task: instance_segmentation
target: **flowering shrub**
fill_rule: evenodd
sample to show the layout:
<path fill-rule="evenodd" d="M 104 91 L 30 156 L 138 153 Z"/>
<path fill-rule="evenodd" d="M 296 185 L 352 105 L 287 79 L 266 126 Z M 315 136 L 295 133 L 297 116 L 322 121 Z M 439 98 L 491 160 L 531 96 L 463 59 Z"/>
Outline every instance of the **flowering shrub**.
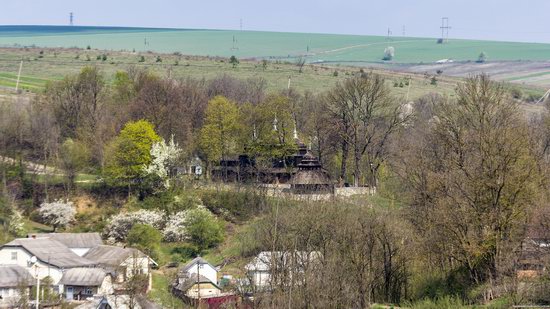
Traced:
<path fill-rule="evenodd" d="M 134 224 L 142 224 L 149 225 L 159 230 L 163 230 L 165 221 L 163 213 L 159 211 L 147 210 L 140 210 L 136 212 L 124 213 L 118 214 L 112 217 L 105 229 L 105 234 L 108 238 L 112 238 L 116 241 L 121 241 L 125 240 L 130 230 Z"/>
<path fill-rule="evenodd" d="M 72 202 L 58 200 L 51 203 L 42 203 L 40 206 L 39 213 L 45 222 L 53 226 L 54 231 L 59 227 L 64 227 L 75 219 L 76 210 L 75 209 Z"/>
<path fill-rule="evenodd" d="M 169 171 L 177 159 L 180 155 L 182 151 L 174 140 L 173 135 L 168 145 L 164 140 L 164 139 L 159 142 L 154 143 L 151 148 L 150 153 L 152 159 L 150 165 L 143 165 L 143 172 L 144 176 L 151 176 L 161 182 L 163 187 L 167 190 L 170 186 L 169 177 Z"/>

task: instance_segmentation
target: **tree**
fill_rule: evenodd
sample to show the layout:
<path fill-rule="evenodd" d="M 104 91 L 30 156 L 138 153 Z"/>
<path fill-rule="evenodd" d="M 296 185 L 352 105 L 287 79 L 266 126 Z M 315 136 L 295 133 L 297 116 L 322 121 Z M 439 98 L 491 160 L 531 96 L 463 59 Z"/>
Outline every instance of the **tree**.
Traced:
<path fill-rule="evenodd" d="M 68 180 L 68 190 L 66 190 L 70 192 L 74 185 L 75 180 L 77 173 L 87 166 L 89 161 L 89 153 L 87 149 L 86 145 L 77 140 L 77 142 L 69 138 L 61 145 L 59 153 L 60 165 L 66 176 Z"/>
<path fill-rule="evenodd" d="M 143 165 L 143 172 L 145 176 L 154 178 L 153 181 L 160 181 L 165 190 L 170 187 L 169 177 L 171 168 L 172 168 L 182 152 L 181 148 L 174 141 L 173 135 L 167 145 L 164 139 L 159 142 L 154 143 L 151 148 L 150 154 L 152 159 L 150 165 Z"/>
<path fill-rule="evenodd" d="M 384 51 L 384 55 L 382 59 L 382 60 L 386 61 L 390 61 L 394 58 L 395 54 L 395 48 L 390 46 L 388 47 L 386 47 Z"/>
<path fill-rule="evenodd" d="M 442 101 L 434 106 L 434 117 L 417 127 L 427 131 L 423 134 L 407 133 L 407 140 L 415 142 L 402 144 L 404 150 L 409 149 L 403 155 L 399 173 L 406 180 L 405 187 L 410 188 L 410 201 L 409 218 L 422 238 L 425 251 L 432 257 L 437 257 L 435 264 L 444 265 L 445 269 L 464 274 L 469 281 L 465 284 L 496 283 L 511 269 L 510 254 L 519 244 L 528 214 L 538 199 L 538 190 L 540 179 L 525 121 L 515 101 L 510 99 L 502 85 L 493 82 L 484 74 L 469 79 L 457 89 L 457 101 Z"/>
<path fill-rule="evenodd" d="M 296 63 L 295 63 L 299 70 L 299 73 L 301 73 L 303 72 L 303 68 L 306 63 L 306 58 L 302 56 L 296 59 Z"/>
<path fill-rule="evenodd" d="M 235 103 L 221 96 L 217 96 L 209 101 L 205 117 L 205 122 L 200 134 L 200 145 L 210 162 L 226 159 L 230 155 L 234 154 L 238 151 L 237 146 L 237 141 L 239 133 L 239 112 Z"/>
<path fill-rule="evenodd" d="M 109 147 L 108 151 L 108 160 L 106 170 L 107 176 L 127 184 L 129 188 L 131 184 L 140 179 L 143 174 L 143 166 L 148 166 L 151 162 L 151 148 L 154 143 L 162 140 L 156 133 L 153 126 L 150 122 L 144 120 L 140 120 L 135 122 L 128 122 L 124 127 L 116 138 Z"/>
<path fill-rule="evenodd" d="M 487 58 L 487 54 L 485 52 L 481 52 L 476 62 L 478 63 L 482 63 L 486 62 Z"/>
<path fill-rule="evenodd" d="M 143 251 L 154 259 L 158 257 L 158 253 L 160 249 L 160 244 L 162 240 L 162 234 L 158 230 L 153 227 L 149 225 L 143 224 L 136 224 L 132 226 L 129 232 L 126 240 L 129 245 Z"/>
<path fill-rule="evenodd" d="M 341 169 L 340 174 L 341 182 L 345 180 L 347 169 L 347 162 L 350 151 L 353 156 L 354 169 L 353 174 L 354 185 L 359 186 L 361 182 L 365 182 L 374 187 L 377 183 L 377 176 L 378 170 L 387 157 L 390 139 L 408 118 L 402 116 L 403 105 L 395 101 L 391 95 L 383 77 L 376 74 L 370 74 L 365 77 L 354 77 L 346 79 L 343 83 L 338 83 L 333 90 L 327 93 L 326 98 L 329 110 L 331 114 L 335 128 L 341 140 Z M 362 179 L 364 174 L 362 169 L 367 169 L 369 177 L 366 181 Z"/>
<path fill-rule="evenodd" d="M 198 208 L 190 211 L 187 214 L 187 232 L 191 240 L 201 251 L 215 246 L 223 241 L 224 237 L 224 228 L 223 223 L 216 218 L 211 212 L 204 208 Z"/>
<path fill-rule="evenodd" d="M 233 55 L 232 55 L 229 60 L 229 63 L 233 66 L 231 67 L 236 68 L 239 63 L 240 63 L 238 59 Z"/>
<path fill-rule="evenodd" d="M 76 212 L 73 203 L 68 201 L 64 202 L 60 200 L 58 200 L 51 203 L 47 203 L 45 202 L 40 205 L 39 213 L 44 221 L 53 226 L 54 233 L 58 227 L 64 227 L 74 220 Z"/>

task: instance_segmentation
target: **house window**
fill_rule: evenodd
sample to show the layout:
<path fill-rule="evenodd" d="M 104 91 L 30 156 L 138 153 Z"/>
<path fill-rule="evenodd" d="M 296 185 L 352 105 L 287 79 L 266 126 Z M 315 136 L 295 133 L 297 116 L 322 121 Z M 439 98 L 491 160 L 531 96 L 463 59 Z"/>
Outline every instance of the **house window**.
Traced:
<path fill-rule="evenodd" d="M 86 292 L 85 290 L 86 295 L 93 295 L 93 290 L 92 289 L 88 287 L 87 289 L 86 287 Z"/>
<path fill-rule="evenodd" d="M 11 259 L 12 261 L 16 261 L 17 259 L 17 252 L 11 252 Z"/>

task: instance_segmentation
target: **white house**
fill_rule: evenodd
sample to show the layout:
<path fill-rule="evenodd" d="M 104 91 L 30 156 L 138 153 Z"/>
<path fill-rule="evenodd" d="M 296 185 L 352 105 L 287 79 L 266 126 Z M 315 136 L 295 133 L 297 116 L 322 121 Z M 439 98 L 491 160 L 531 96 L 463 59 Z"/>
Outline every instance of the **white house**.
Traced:
<path fill-rule="evenodd" d="M 104 270 L 100 268 L 72 268 L 64 272 L 62 277 L 60 283 L 64 288 L 64 292 L 66 300 L 83 300 L 91 298 L 95 295 L 110 295 L 114 293 L 111 276 Z"/>
<path fill-rule="evenodd" d="M 0 266 L 0 308 L 13 308 L 19 300 L 21 291 L 25 290 L 25 293 L 30 293 L 30 288 L 34 285 L 36 281 L 25 268 L 17 265 L 10 265 L 6 266 Z"/>
<path fill-rule="evenodd" d="M 221 295 L 221 290 L 217 283 L 218 270 L 214 266 L 202 258 L 201 257 L 197 257 L 184 266 L 179 272 L 177 280 L 174 287 L 176 293 L 183 297 L 184 296 L 192 299 L 217 297 Z"/>
<path fill-rule="evenodd" d="M 136 249 L 105 245 L 101 245 L 89 250 L 83 257 L 92 261 L 105 270 L 113 277 L 113 283 L 116 289 L 128 279 L 137 274 L 142 275 L 147 275 L 149 280 L 147 291 L 149 291 L 152 287 L 152 276 L 151 269 L 153 265 L 157 265 L 157 263 L 148 256 Z"/>
<path fill-rule="evenodd" d="M 246 272 L 251 284 L 261 289 L 269 287 L 272 282 L 272 272 L 285 273 L 290 275 L 285 279 L 296 278 L 299 274 L 303 274 L 305 270 L 318 264 L 319 259 L 321 255 L 320 252 L 309 252 L 301 251 L 285 252 L 277 251 L 273 252 L 265 251 L 259 253 L 250 263 L 245 266 Z"/>
<path fill-rule="evenodd" d="M 93 267 L 95 262 L 79 256 L 72 251 L 66 246 L 58 241 L 48 238 L 24 238 L 14 240 L 0 247 L 0 265 L 17 265 L 22 267 L 28 271 L 33 277 L 43 279 L 50 276 L 54 285 L 58 285 L 63 275 L 64 270 L 77 267 Z M 36 263 L 31 262 L 32 256 L 36 257 Z"/>

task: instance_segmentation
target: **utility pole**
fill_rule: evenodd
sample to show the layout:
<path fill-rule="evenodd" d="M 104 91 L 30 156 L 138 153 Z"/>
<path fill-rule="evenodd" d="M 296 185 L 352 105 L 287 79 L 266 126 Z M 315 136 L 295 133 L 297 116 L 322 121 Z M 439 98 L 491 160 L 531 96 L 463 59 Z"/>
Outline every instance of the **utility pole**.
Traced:
<path fill-rule="evenodd" d="M 390 28 L 388 26 L 387 33 L 387 40 L 390 40 L 390 37 L 392 33 Z"/>
<path fill-rule="evenodd" d="M 448 42 L 449 36 L 449 29 L 451 29 L 451 27 L 449 25 L 449 18 L 447 17 L 443 17 L 442 20 L 442 26 L 440 27 L 442 32 L 441 39 L 443 43 L 446 42 Z"/>
<path fill-rule="evenodd" d="M 243 20 L 241 17 L 240 22 L 240 31 L 243 31 Z"/>
<path fill-rule="evenodd" d="M 18 92 L 20 80 L 21 72 L 22 72 L 23 60 L 21 60 L 18 73 L 18 77 L 17 78 L 15 91 Z"/>

